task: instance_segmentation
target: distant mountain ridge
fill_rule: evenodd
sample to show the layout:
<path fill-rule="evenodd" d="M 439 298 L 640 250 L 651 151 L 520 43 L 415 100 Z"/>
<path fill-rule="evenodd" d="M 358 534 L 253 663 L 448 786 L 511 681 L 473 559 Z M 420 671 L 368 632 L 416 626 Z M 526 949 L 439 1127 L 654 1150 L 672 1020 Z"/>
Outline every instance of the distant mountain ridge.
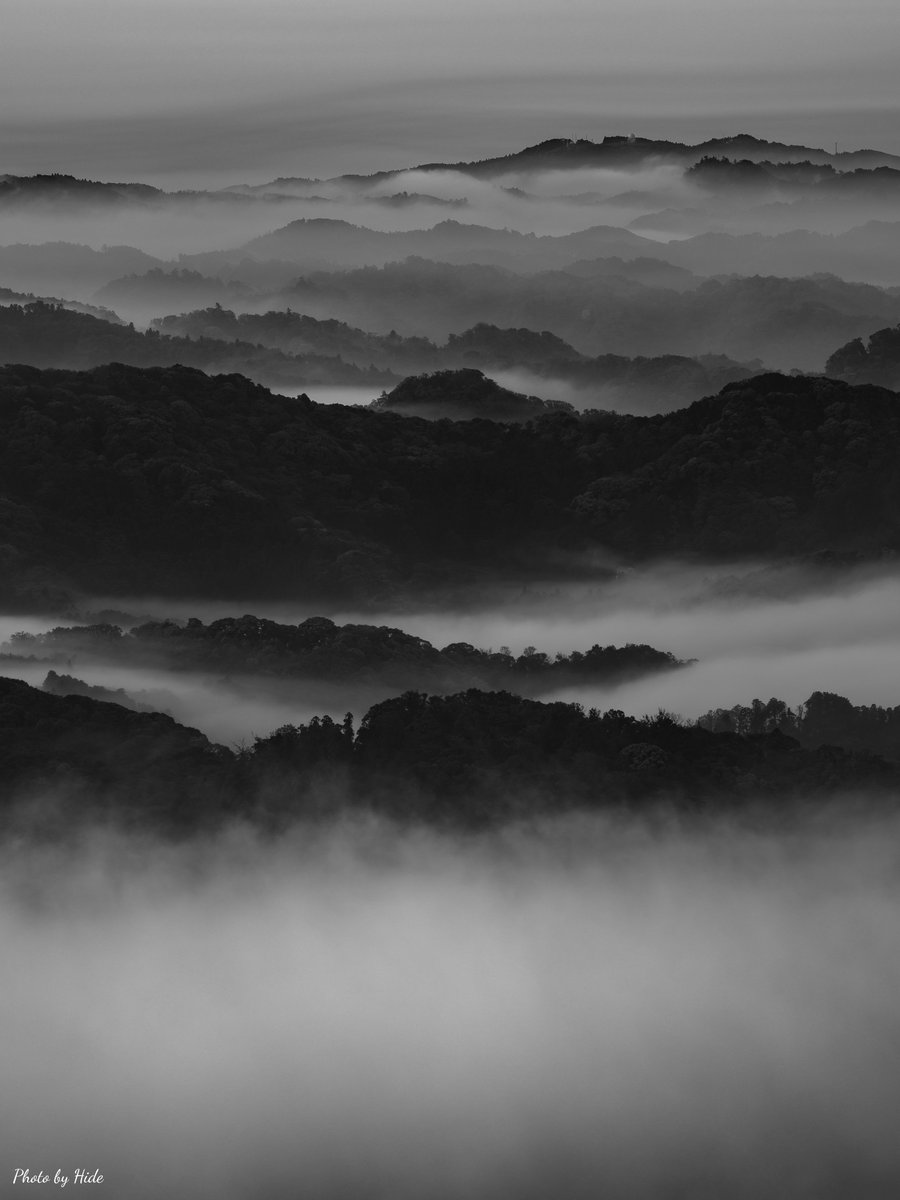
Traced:
<path fill-rule="evenodd" d="M 448 218 L 427 229 L 384 232 L 329 218 L 300 219 L 270 233 L 252 239 L 235 251 L 196 257 L 201 262 L 221 263 L 247 256 L 263 260 L 274 258 L 301 263 L 320 262 L 337 265 L 378 265 L 412 256 L 422 256 L 449 262 L 473 262 L 498 265 L 511 269 L 559 266 L 579 258 L 654 256 L 658 242 L 618 226 L 598 225 L 570 234 L 540 235 L 465 223 Z M 198 261 L 185 255 L 185 262 Z"/>
<path fill-rule="evenodd" d="M 715 138 L 693 145 L 661 139 L 655 139 L 626 135 L 609 135 L 599 142 L 582 139 L 557 138 L 546 140 L 513 153 L 481 160 L 449 162 L 427 162 L 410 169 L 422 171 L 458 171 L 478 177 L 490 177 L 512 172 L 523 172 L 584 167 L 634 168 L 649 159 L 668 161 L 689 166 L 711 156 L 757 161 L 788 162 L 809 162 L 847 169 L 888 167 L 900 167 L 900 156 L 872 149 L 834 153 L 803 145 L 771 142 L 745 133 L 731 136 Z M 369 176 L 344 176 L 340 179 L 383 179 L 403 172 L 382 172 Z"/>
<path fill-rule="evenodd" d="M 440 263 L 411 258 L 399 263 L 335 273 L 310 273 L 279 294 L 278 306 L 338 319 L 373 332 L 437 339 L 472 327 L 473 323 L 547 331 L 566 341 L 583 355 L 647 356 L 724 354 L 739 363 L 758 359 L 781 369 L 819 370 L 835 347 L 900 319 L 900 294 L 827 276 L 793 279 L 771 274 L 700 281 L 696 288 L 679 290 L 646 286 L 627 278 L 600 275 L 586 277 L 559 270 L 517 275 L 494 266 Z"/>
<path fill-rule="evenodd" d="M 822 148 L 769 141 L 746 133 L 714 138 L 695 144 L 621 134 L 609 135 L 597 142 L 587 139 L 551 138 L 506 154 L 478 160 L 432 161 L 365 175 L 349 173 L 323 180 L 305 177 L 281 177 L 262 184 L 236 184 L 221 188 L 168 191 L 145 183 L 90 180 L 56 172 L 32 175 L 0 174 L 0 208 L 24 202 L 31 204 L 82 203 L 158 205 L 214 199 L 225 203 L 242 204 L 259 197 L 271 202 L 304 198 L 290 186 L 307 188 L 322 184 L 337 184 L 361 190 L 372 184 L 414 172 L 456 171 L 478 178 L 494 178 L 505 174 L 598 167 L 634 169 L 649 161 L 668 162 L 689 168 L 708 158 L 776 164 L 809 163 L 849 172 L 887 167 L 900 169 L 900 156 L 871 148 L 833 153 Z M 456 203 L 440 197 L 406 195 L 406 199 L 448 204 Z M 395 197 L 381 197 L 386 204 L 403 202 Z"/>
<path fill-rule="evenodd" d="M 488 372 L 522 373 L 556 382 L 563 381 L 581 391 L 586 404 L 617 408 L 620 402 L 636 405 L 641 412 L 662 411 L 719 390 L 724 384 L 759 373 L 761 364 L 741 364 L 722 355 L 693 358 L 682 355 L 631 358 L 621 355 L 586 356 L 552 333 L 479 324 L 458 334 L 450 334 L 443 345 L 422 337 L 403 337 L 396 333 L 376 335 L 333 319 L 319 320 L 292 310 L 237 314 L 219 306 L 154 320 L 153 327 L 162 333 L 195 339 L 219 338 L 227 341 L 261 344 L 295 355 L 335 356 L 363 370 L 392 372 L 399 377 L 471 367 Z M 256 371 L 249 370 L 250 377 L 265 383 Z"/>
<path fill-rule="evenodd" d="M 206 273 L 245 270 L 249 259 L 267 269 L 277 261 L 282 281 L 291 264 L 302 272 L 382 266 L 414 257 L 452 265 L 472 264 L 526 274 L 542 270 L 566 270 L 576 261 L 614 258 L 660 260 L 703 276 L 732 273 L 789 277 L 828 272 L 847 278 L 890 287 L 900 283 L 900 221 L 870 220 L 837 234 L 824 234 L 799 228 L 779 234 L 706 232 L 668 243 L 618 225 L 598 225 L 566 234 L 535 234 L 446 220 L 424 229 L 386 233 L 332 218 L 301 218 L 234 249 L 181 256 L 181 265 Z M 655 224 L 653 219 L 641 219 L 640 226 Z"/>
<path fill-rule="evenodd" d="M 376 387 L 398 381 L 398 376 L 388 371 L 346 363 L 336 355 L 315 354 L 292 355 L 279 350 L 237 340 L 227 341 L 210 337 L 190 338 L 161 334 L 154 330 L 144 332 L 85 313 L 70 310 L 57 304 L 38 301 L 26 304 L 0 304 L 0 362 L 16 362 L 42 368 L 87 369 L 115 361 L 137 367 L 172 366 L 178 364 L 211 372 L 241 372 L 265 386 L 294 390 L 313 384 Z"/>

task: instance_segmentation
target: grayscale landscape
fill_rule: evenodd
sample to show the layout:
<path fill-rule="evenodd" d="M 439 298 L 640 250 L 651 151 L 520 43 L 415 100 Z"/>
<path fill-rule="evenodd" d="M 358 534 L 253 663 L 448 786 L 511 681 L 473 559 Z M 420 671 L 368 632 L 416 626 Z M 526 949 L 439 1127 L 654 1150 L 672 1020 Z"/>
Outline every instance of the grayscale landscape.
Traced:
<path fill-rule="evenodd" d="M 900 977 L 900 135 L 893 83 L 900 33 L 890 4 L 633 2 L 325 4 L 10 0 L 0 51 L 0 1018 L 3 1195 L 84 1183 L 111 1200 L 597 1200 L 886 1200 L 900 1189 Z"/>

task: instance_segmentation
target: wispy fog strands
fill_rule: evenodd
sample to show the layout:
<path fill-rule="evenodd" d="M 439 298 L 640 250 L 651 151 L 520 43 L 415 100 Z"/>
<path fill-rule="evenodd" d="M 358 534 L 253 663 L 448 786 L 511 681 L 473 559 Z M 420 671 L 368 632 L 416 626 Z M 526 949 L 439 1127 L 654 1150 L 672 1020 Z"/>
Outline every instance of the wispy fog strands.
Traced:
<path fill-rule="evenodd" d="M 610 586 L 587 589 L 549 582 L 544 587 L 499 599 L 496 606 L 404 614 L 368 614 L 372 623 L 398 624 L 438 646 L 457 640 L 496 648 L 506 644 L 517 655 L 529 644 L 551 654 L 599 645 L 648 642 L 683 658 L 700 660 L 694 668 L 627 684 L 615 691 L 593 689 L 559 696 L 601 707 L 615 706 L 640 715 L 661 705 L 693 717 L 715 705 L 739 703 L 746 693 L 776 695 L 796 705 L 816 690 L 837 691 L 860 703 L 894 704 L 900 659 L 900 630 L 897 625 L 900 579 L 892 570 L 838 582 L 832 577 L 805 570 L 756 574 L 743 567 L 729 570 L 661 564 L 623 576 Z M 339 620 L 363 619 L 352 614 L 341 614 Z"/>
<path fill-rule="evenodd" d="M 294 185 L 273 180 L 264 188 L 217 196 L 158 196 L 151 201 L 128 206 L 71 196 L 63 204 L 49 195 L 37 203 L 5 203 L 0 210 L 0 245 L 67 241 L 99 248 L 126 244 L 172 261 L 179 255 L 231 249 L 298 219 L 338 219 L 383 232 L 427 229 L 448 218 L 463 224 L 549 235 L 573 233 L 599 224 L 619 226 L 662 208 L 703 204 L 704 194 L 682 178 L 682 168 L 651 163 L 634 170 L 581 170 L 514 173 L 491 182 L 453 171 L 429 172 L 406 170 L 389 175 L 383 182 L 317 181 Z M 398 195 L 404 202 L 387 203 Z"/>
<path fill-rule="evenodd" d="M 98 1163 L 115 1196 L 249 1197 L 256 1195 L 494 1197 L 816 1196 L 879 1195 L 900 1180 L 894 1118 L 900 1098 L 897 1052 L 900 931 L 895 822 L 857 816 L 853 829 L 832 818 L 776 835 L 717 827 L 691 833 L 571 822 L 461 845 L 377 828 L 303 836 L 263 848 L 235 834 L 214 847 L 169 849 L 97 839 L 79 850 L 7 853 L 1 928 L 9 968 L 0 1006 L 5 1038 L 2 1113 L 5 1140 L 24 1164 Z"/>
<path fill-rule="evenodd" d="M 251 744 L 255 736 L 265 736 L 281 726 L 302 724 L 314 717 L 327 714 L 339 720 L 350 707 L 359 716 L 372 704 L 385 698 L 386 690 L 364 685 L 341 686 L 319 680 L 299 681 L 246 677 L 239 680 L 227 680 L 197 671 L 171 671 L 149 668 L 126 668 L 86 662 L 71 669 L 89 685 L 122 690 L 141 703 L 168 714 L 180 723 L 200 730 L 215 742 L 231 747 Z M 34 687 L 41 687 L 50 669 L 66 672 L 66 664 L 54 663 L 0 663 L 0 676 L 20 679 Z"/>
<path fill-rule="evenodd" d="M 64 179 L 22 182 L 0 196 L 0 246 L 65 242 L 99 248 L 129 245 L 178 265 L 178 256 L 233 251 L 296 220 L 334 219 L 381 234 L 428 230 L 448 220 L 483 231 L 487 229 L 560 237 L 599 227 L 618 228 L 634 253 L 677 263 L 703 274 L 725 273 L 797 275 L 828 269 L 848 279 L 894 283 L 895 267 L 888 244 L 866 222 L 896 220 L 896 191 L 870 171 L 867 185 L 835 192 L 797 191 L 770 178 L 770 189 L 762 195 L 750 185 L 717 191 L 707 180 L 684 174 L 685 164 L 662 163 L 648 152 L 648 158 L 628 169 L 595 168 L 540 169 L 526 161 L 514 170 L 486 179 L 459 171 L 401 170 L 367 178 L 352 176 L 330 180 L 278 179 L 193 194 L 164 192 L 127 198 L 113 191 L 109 173 L 101 176 L 95 189 L 75 188 Z M 502 262 L 516 272 L 568 264 L 564 245 L 558 262 L 547 261 L 551 250 L 522 244 Z M 346 251 L 335 260 L 338 267 L 374 265 L 384 260 L 386 247 L 371 236 L 367 253 Z M 753 234 L 792 236 L 769 246 L 715 236 Z M 804 231 L 832 234 L 856 230 L 846 243 L 804 241 Z M 711 239 L 683 247 L 659 244 L 708 233 Z M 323 244 L 320 256 L 306 255 L 323 267 L 337 252 Z M 393 261 L 418 250 L 396 244 Z M 465 247 L 461 231 L 451 252 L 457 257 Z M 874 264 L 880 250 L 886 259 L 880 274 Z M 76 298 L 90 298 L 87 278 Z M 574 246 L 570 258 L 586 257 Z M 445 258 L 450 247 L 431 257 Z M 70 172 L 83 180 L 83 169 Z"/>
<path fill-rule="evenodd" d="M 889 568 L 859 572 L 843 578 L 807 568 L 712 568 L 660 563 L 592 587 L 550 581 L 534 588 L 497 589 L 492 596 L 419 611 L 322 611 L 322 606 L 294 606 L 288 603 L 184 601 L 155 598 L 101 598 L 86 606 L 101 611 L 111 605 L 135 613 L 210 620 L 246 612 L 293 624 L 321 614 L 337 621 L 389 626 L 425 638 L 438 648 L 459 640 L 483 649 L 507 646 L 516 656 L 530 645 L 552 656 L 603 645 L 649 644 L 685 659 L 698 659 L 696 665 L 615 686 L 588 686 L 543 696 L 641 716 L 662 707 L 692 719 L 711 709 L 775 696 L 796 707 L 815 691 L 837 692 L 857 704 L 896 705 L 900 663 L 900 632 L 897 625 L 900 577 Z M 225 685 L 214 673 L 96 664 L 82 654 L 72 663 L 0 663 L 0 673 L 40 686 L 49 667 L 72 674 L 90 684 L 166 696 L 162 707 L 179 720 L 228 745 L 248 741 L 283 724 L 298 724 L 324 712 L 340 720 L 349 709 L 359 718 L 373 704 L 398 690 L 352 679 L 332 683 L 248 678 Z M 38 632 L 71 620 L 20 617 L 3 619 L 0 630 L 5 639 L 19 629 Z"/>

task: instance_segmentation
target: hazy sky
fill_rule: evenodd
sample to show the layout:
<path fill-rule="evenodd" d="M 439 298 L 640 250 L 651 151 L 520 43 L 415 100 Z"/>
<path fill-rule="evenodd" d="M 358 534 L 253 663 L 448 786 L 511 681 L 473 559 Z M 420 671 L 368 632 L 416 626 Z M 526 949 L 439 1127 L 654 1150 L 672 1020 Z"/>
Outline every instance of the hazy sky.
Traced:
<path fill-rule="evenodd" d="M 895 0 L 656 0 L 440 0 L 4 0 L 0 56 L 0 172 L 69 171 L 106 178 L 139 178 L 166 183 L 260 180 L 279 174 L 315 175 L 503 153 L 550 136 L 591 137 L 630 131 L 689 140 L 741 131 L 822 145 L 873 146 L 900 152 L 894 82 L 900 25 Z"/>

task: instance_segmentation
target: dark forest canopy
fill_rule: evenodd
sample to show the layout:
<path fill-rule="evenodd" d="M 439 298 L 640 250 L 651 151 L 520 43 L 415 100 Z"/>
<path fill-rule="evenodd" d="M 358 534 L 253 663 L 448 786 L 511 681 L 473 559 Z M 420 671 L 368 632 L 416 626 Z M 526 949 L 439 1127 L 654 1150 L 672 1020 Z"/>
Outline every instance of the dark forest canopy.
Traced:
<path fill-rule="evenodd" d="M 280 828 L 302 817 L 364 811 L 452 826 L 479 827 L 511 819 L 581 810 L 646 809 L 659 804 L 691 811 L 738 812 L 757 803 L 819 802 L 843 792 L 895 795 L 900 771 L 879 757 L 830 746 L 808 749 L 779 731 L 757 734 L 714 732 L 663 713 L 641 719 L 558 702 L 546 704 L 500 692 L 469 691 L 442 698 L 411 691 L 370 708 L 355 731 L 350 713 L 340 724 L 326 716 L 283 727 L 235 754 L 160 714 L 141 713 L 86 697 L 53 695 L 12 679 L 0 679 L 0 822 L 30 820 L 38 831 L 54 833 L 77 821 L 105 820 L 179 834 L 238 818 Z"/>
<path fill-rule="evenodd" d="M 237 375 L 212 377 L 183 367 L 141 369 L 114 364 L 82 373 L 9 366 L 0 372 L 0 541 L 6 604 L 79 590 L 97 593 L 245 596 L 344 596 L 370 602 L 467 578 L 526 577 L 600 547 L 633 561 L 661 554 L 725 559 L 757 554 L 794 555 L 830 548 L 873 554 L 900 548 L 900 409 L 896 393 L 819 378 L 759 376 L 676 412 L 647 418 L 600 412 L 550 414 L 521 426 L 482 421 L 432 421 L 273 395 Z"/>
<path fill-rule="evenodd" d="M 871 334 L 867 341 L 857 338 L 836 350 L 828 359 L 826 365 L 826 375 L 854 384 L 872 384 L 897 390 L 900 386 L 900 325 L 894 327 L 881 329 Z"/>
<path fill-rule="evenodd" d="M 878 755 L 900 763 L 900 707 L 886 707 L 875 705 L 855 706 L 845 697 L 832 693 L 817 691 L 795 709 L 790 708 L 784 701 L 774 698 L 765 703 L 756 698 L 750 706 L 738 705 L 728 709 L 713 709 L 698 720 L 700 725 L 715 732 L 731 732 L 750 736 L 767 734 L 776 731 L 788 735 L 810 748 L 831 744 L 855 751 Z"/>
<path fill-rule="evenodd" d="M 2 649 L 30 661 L 43 660 L 72 667 L 99 662 L 124 666 L 158 666 L 170 671 L 205 671 L 217 674 L 342 680 L 445 692 L 473 687 L 506 689 L 522 694 L 534 694 L 580 682 L 620 683 L 627 679 L 684 665 L 671 654 L 646 645 L 600 646 L 551 657 L 530 646 L 516 657 L 508 649 L 484 650 L 458 641 L 439 649 L 427 641 L 396 628 L 351 623 L 339 625 L 327 617 L 311 617 L 296 625 L 283 624 L 248 614 L 238 618 L 222 618 L 206 624 L 195 617 L 182 624 L 171 621 L 146 622 L 126 631 L 111 624 L 59 627 L 42 634 L 16 633 Z"/>

